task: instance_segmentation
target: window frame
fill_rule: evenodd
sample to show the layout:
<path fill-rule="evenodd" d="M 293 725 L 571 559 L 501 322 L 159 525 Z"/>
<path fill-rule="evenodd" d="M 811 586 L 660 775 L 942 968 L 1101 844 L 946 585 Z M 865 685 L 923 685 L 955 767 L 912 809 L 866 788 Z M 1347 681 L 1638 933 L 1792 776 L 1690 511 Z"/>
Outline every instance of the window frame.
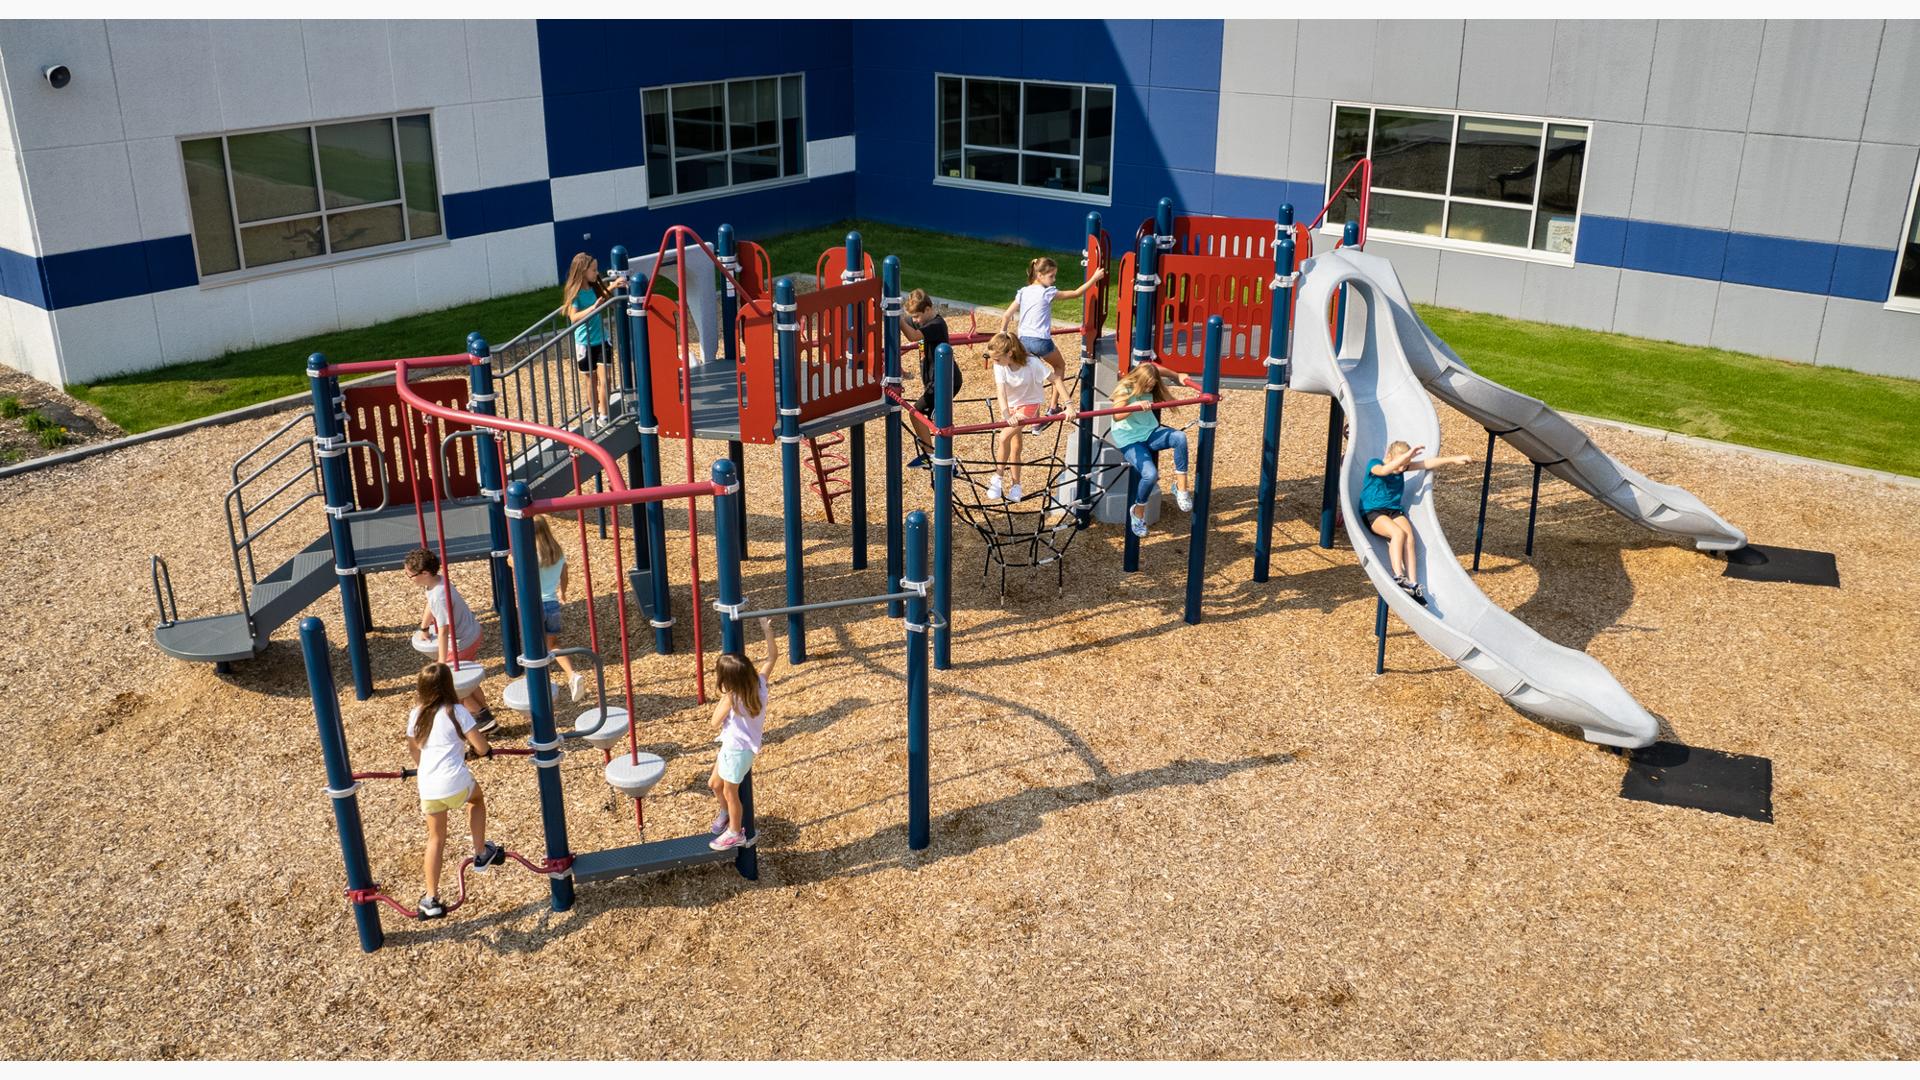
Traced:
<path fill-rule="evenodd" d="M 692 80 L 669 84 L 643 86 L 638 90 L 643 154 L 647 145 L 646 94 L 658 91 L 667 92 L 667 140 L 669 169 L 675 168 L 682 159 L 675 153 L 672 91 L 692 87 L 718 87 L 722 113 L 721 127 L 725 133 L 726 149 L 718 152 L 705 152 L 688 155 L 684 160 L 718 159 L 726 163 L 731 182 L 731 158 L 734 153 L 766 149 L 762 146 L 743 147 L 737 151 L 731 144 L 731 85 L 738 83 L 774 82 L 776 101 L 781 101 L 781 82 L 790 77 L 800 78 L 800 119 L 801 127 L 799 171 L 791 175 L 740 184 L 729 183 L 692 192 L 658 196 L 651 195 L 652 176 L 647 177 L 647 208 L 663 208 L 733 195 L 801 184 L 810 180 L 811 156 L 808 150 L 807 100 L 806 71 L 798 70 L 770 74 L 715 80 Z M 776 122 L 775 153 L 785 167 L 785 118 L 783 114 Z M 644 164 L 650 172 L 651 162 Z"/>
<path fill-rule="evenodd" d="M 1404 232 L 1368 224 L 1367 235 L 1390 242 L 1564 266 L 1574 266 L 1585 205 L 1585 186 L 1598 126 L 1594 120 L 1410 105 L 1385 104 L 1337 99 L 1330 104 L 1325 190 L 1329 199 L 1335 178 L 1334 142 L 1337 132 L 1336 117 L 1341 108 L 1369 110 L 1367 156 L 1371 156 L 1378 110 L 1419 112 L 1451 118 L 1451 131 L 1446 174 L 1447 193 L 1437 194 L 1373 186 L 1370 192 L 1440 202 L 1442 211 L 1439 235 Z M 1578 197 L 1573 211 L 1574 227 L 1572 250 L 1564 253 L 1446 237 L 1453 202 L 1512 210 L 1520 209 L 1515 203 L 1451 194 L 1461 126 L 1465 118 L 1519 121 L 1541 125 L 1527 235 L 1530 242 L 1538 223 L 1546 151 L 1554 125 L 1578 126 L 1587 130 L 1586 149 L 1582 157 Z M 1324 235 L 1339 237 L 1344 227 L 1329 220 L 1318 230 Z"/>
<path fill-rule="evenodd" d="M 294 124 L 269 125 L 175 136 L 175 156 L 182 199 L 187 205 L 189 235 L 199 287 L 212 288 L 308 270 L 450 245 L 447 228 L 441 164 L 438 158 L 437 108 L 424 107 Z M 232 137 L 296 130 L 306 128 L 315 177 L 316 210 L 247 222 L 240 221 L 228 140 Z M 382 120 L 389 121 L 394 151 L 395 179 L 399 189 L 398 198 L 331 209 L 326 208 L 325 179 L 320 167 L 318 128 Z M 330 249 L 332 245 L 326 222 L 329 216 L 397 205 L 407 239 L 392 243 L 343 251 L 326 250 L 319 255 L 254 266 L 246 266 L 241 229 L 318 217 L 323 247 Z M 236 257 L 243 264 L 235 270 L 207 273 L 203 267 L 189 190 L 184 145 L 210 139 L 219 139 Z M 423 115 L 428 121 L 439 232 L 433 236 L 413 237 L 411 208 L 406 199 L 406 165 L 401 146 L 398 120 Z"/>
<path fill-rule="evenodd" d="M 1915 175 L 1901 229 L 1897 239 L 1895 264 L 1888 285 L 1887 299 L 1883 307 L 1887 310 L 1920 314 L 1920 297 L 1908 297 L 1899 295 L 1896 290 L 1908 253 L 1912 231 L 1916 226 L 1916 211 L 1920 209 L 1920 167 L 1916 167 Z"/>
<path fill-rule="evenodd" d="M 958 79 L 961 83 L 961 138 L 962 168 L 969 150 L 1015 154 L 1018 173 L 1024 175 L 1025 159 L 1030 156 L 1076 162 L 1082 169 L 1083 177 L 1089 110 L 1086 105 L 1086 92 L 1095 89 L 1108 91 L 1112 109 L 1117 119 L 1119 98 L 1117 84 L 969 75 L 936 69 L 933 99 L 933 184 L 937 186 L 1045 198 L 1087 205 L 1109 207 L 1113 205 L 1115 132 L 1109 130 L 1107 162 L 1108 194 L 1102 195 L 1029 186 L 1022 183 L 1005 183 L 946 176 L 941 169 L 941 79 Z M 1079 153 L 1071 155 L 1042 151 L 1030 151 L 1025 148 L 1025 88 L 1028 84 L 1076 88 L 1080 91 L 1080 129 L 1078 137 Z M 1015 148 L 985 146 L 968 142 L 966 117 L 967 85 L 968 80 L 1013 84 L 1021 88 Z"/>

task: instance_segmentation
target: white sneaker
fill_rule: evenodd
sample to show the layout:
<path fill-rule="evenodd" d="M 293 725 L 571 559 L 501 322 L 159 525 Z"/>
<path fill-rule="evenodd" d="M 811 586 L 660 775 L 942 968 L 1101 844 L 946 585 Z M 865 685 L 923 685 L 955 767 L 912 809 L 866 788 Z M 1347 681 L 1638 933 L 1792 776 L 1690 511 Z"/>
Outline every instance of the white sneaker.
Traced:
<path fill-rule="evenodd" d="M 1023 497 L 1023 490 L 1021 484 L 1017 482 L 1011 485 L 1008 495 L 1008 501 L 1013 502 L 1019 502 Z"/>
<path fill-rule="evenodd" d="M 1134 515 L 1129 513 L 1130 529 L 1136 537 L 1145 538 L 1148 533 L 1148 527 L 1144 515 Z"/>
<path fill-rule="evenodd" d="M 1000 477 L 996 476 L 990 480 L 985 496 L 986 501 L 997 501 L 1002 499 L 1003 491 Z"/>
<path fill-rule="evenodd" d="M 1193 498 L 1190 492 L 1176 487 L 1175 492 L 1176 505 L 1183 512 L 1191 512 L 1193 505 Z"/>
<path fill-rule="evenodd" d="M 570 684 L 571 701 L 576 702 L 580 701 L 583 695 L 585 680 L 584 673 L 576 673 L 571 677 Z"/>

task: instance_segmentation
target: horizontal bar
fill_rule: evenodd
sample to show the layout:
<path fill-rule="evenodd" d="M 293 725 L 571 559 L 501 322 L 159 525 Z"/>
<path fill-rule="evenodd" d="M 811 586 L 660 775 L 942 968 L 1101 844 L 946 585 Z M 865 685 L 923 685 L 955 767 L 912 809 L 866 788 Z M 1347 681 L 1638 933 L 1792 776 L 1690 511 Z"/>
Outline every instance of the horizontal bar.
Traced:
<path fill-rule="evenodd" d="M 904 591 L 889 594 L 810 603 L 741 613 L 731 617 L 739 621 L 760 618 L 770 618 L 821 610 L 868 604 L 889 603 L 908 600 L 920 596 L 918 592 Z"/>
<path fill-rule="evenodd" d="M 645 488 L 599 492 L 531 501 L 526 509 L 532 514 L 555 514 L 590 509 L 671 501 L 675 499 L 708 496 L 718 496 L 725 493 L 725 489 L 709 481 Z"/>
<path fill-rule="evenodd" d="M 1175 400 L 1093 410 L 1079 411 L 1070 418 L 1064 413 L 1045 418 L 1045 422 L 1074 422 L 1083 417 L 1091 418 L 1195 405 L 1218 403 L 1219 395 L 1201 394 Z M 918 411 L 902 395 L 887 386 L 884 391 L 905 410 L 928 424 L 931 434 L 939 436 L 954 436 L 1006 429 L 1015 426 L 1015 422 L 1010 420 L 968 425 L 958 425 L 943 429 L 932 423 L 931 419 Z M 1040 420 L 1024 420 L 1019 422 L 1020 426 L 1033 427 L 1045 426 Z"/>
<path fill-rule="evenodd" d="M 375 360 L 328 364 L 317 371 L 322 376 L 337 376 L 343 374 L 362 372 L 380 372 L 396 370 L 398 365 L 404 362 L 410 367 L 422 369 L 472 365 L 483 360 L 466 354 L 386 360 Z"/>

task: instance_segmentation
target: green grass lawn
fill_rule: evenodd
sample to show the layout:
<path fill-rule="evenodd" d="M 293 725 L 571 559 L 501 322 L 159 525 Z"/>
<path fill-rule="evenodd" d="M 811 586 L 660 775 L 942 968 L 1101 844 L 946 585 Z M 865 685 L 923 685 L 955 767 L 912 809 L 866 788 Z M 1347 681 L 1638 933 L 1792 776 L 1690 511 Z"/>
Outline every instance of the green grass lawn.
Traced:
<path fill-rule="evenodd" d="M 1475 370 L 1562 410 L 1880 470 L 1920 476 L 1920 447 L 1914 440 L 1920 408 L 1920 382 L 1782 362 L 1743 354 L 1422 306 L 1422 316 Z M 304 358 L 315 350 L 340 361 L 445 353 L 459 349 L 471 330 L 498 342 L 518 333 L 559 303 L 555 287 L 143 373 L 68 388 L 133 433 L 304 390 Z M 1063 285 L 1079 281 L 1078 253 L 1000 244 L 872 222 L 843 222 L 765 239 L 776 274 L 810 274 L 821 251 L 841 244 L 848 229 L 857 227 L 876 262 L 890 253 L 902 257 L 903 287 L 976 304 L 1004 306 L 1024 280 L 1027 260 L 1045 254 L 1060 262 Z M 1064 320 L 1078 316 L 1077 305 L 1064 304 L 1055 313 Z"/>

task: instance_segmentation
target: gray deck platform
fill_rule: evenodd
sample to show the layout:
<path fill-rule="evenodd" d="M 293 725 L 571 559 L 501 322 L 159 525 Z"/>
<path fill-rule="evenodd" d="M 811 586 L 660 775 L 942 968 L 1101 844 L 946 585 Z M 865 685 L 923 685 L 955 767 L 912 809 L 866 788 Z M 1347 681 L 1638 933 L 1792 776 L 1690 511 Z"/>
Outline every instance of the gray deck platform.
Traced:
<path fill-rule="evenodd" d="M 645 843 L 579 855 L 571 868 L 576 882 L 590 882 L 665 871 L 699 864 L 735 861 L 741 849 L 713 850 L 709 845 L 712 835 L 703 834 Z"/>
<path fill-rule="evenodd" d="M 695 438 L 737 441 L 741 439 L 741 428 L 736 391 L 737 368 L 721 363 L 711 363 L 692 368 L 693 424 Z M 873 403 L 839 411 L 801 424 L 800 435 L 807 437 L 815 437 L 884 416 L 887 410 L 885 398 Z"/>

